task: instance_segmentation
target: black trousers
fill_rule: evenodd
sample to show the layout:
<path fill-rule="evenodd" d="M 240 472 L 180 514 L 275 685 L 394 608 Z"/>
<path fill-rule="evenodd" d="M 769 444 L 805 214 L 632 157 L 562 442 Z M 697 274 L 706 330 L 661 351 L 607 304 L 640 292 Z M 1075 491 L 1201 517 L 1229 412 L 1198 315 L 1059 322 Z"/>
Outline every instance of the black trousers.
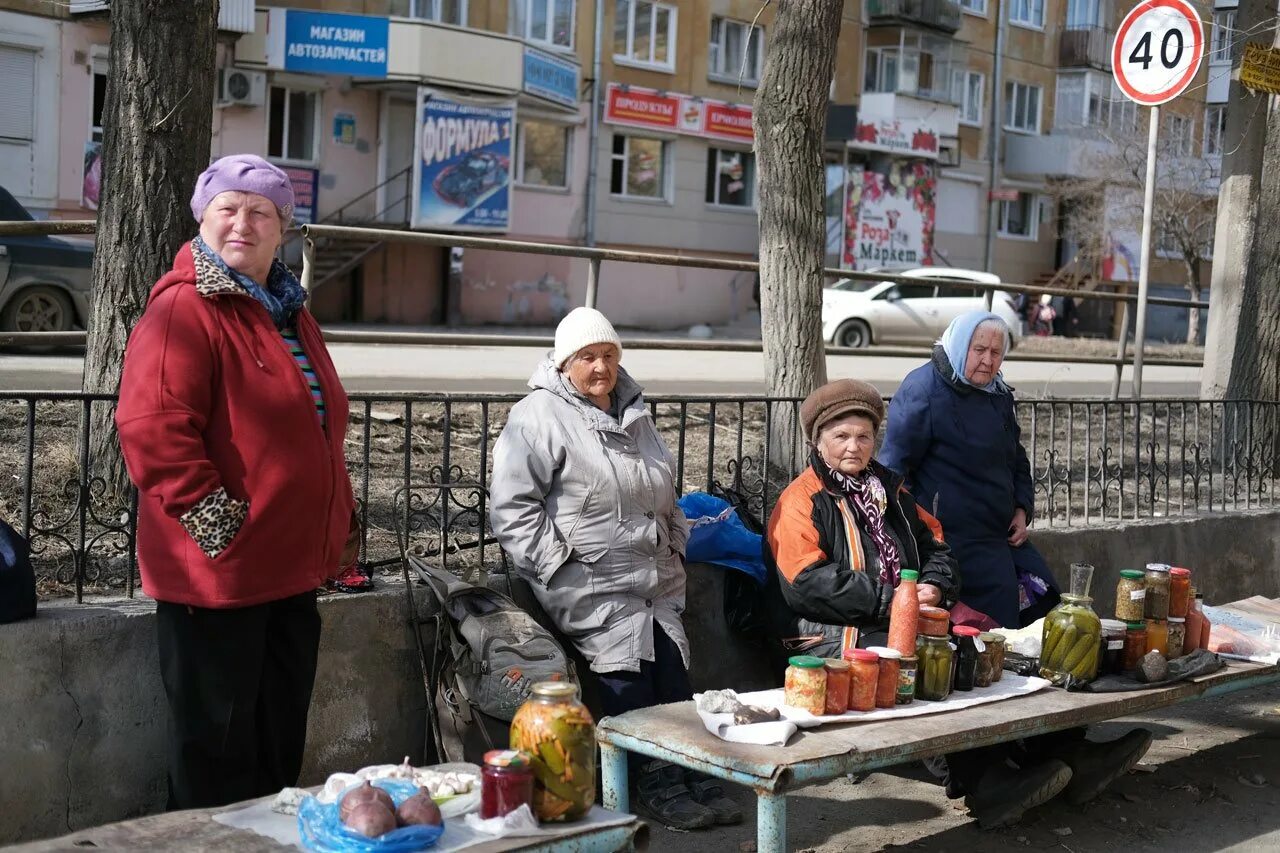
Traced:
<path fill-rule="evenodd" d="M 603 714 L 609 716 L 655 705 L 684 701 L 692 698 L 692 692 L 684 662 L 679 649 L 655 619 L 654 624 L 654 661 L 641 661 L 641 672 L 611 672 L 598 675 L 600 702 Z"/>
<path fill-rule="evenodd" d="M 207 609 L 157 601 L 158 644 L 161 673 L 169 707 L 169 810 L 217 806 L 273 793 L 297 783 L 302 763 L 308 713 L 315 677 L 321 625 L 314 591 L 286 599 L 245 608 Z"/>

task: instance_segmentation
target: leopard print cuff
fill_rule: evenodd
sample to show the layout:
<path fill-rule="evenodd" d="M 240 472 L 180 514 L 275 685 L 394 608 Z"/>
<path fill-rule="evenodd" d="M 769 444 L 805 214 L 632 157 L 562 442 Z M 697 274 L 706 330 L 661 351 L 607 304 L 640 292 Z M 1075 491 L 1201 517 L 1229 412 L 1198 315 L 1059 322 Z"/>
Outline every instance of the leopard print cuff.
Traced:
<path fill-rule="evenodd" d="M 248 503 L 230 497 L 224 488 L 220 487 L 197 503 L 178 519 L 198 546 L 210 559 L 215 558 L 226 549 L 240 529 L 247 515 Z"/>

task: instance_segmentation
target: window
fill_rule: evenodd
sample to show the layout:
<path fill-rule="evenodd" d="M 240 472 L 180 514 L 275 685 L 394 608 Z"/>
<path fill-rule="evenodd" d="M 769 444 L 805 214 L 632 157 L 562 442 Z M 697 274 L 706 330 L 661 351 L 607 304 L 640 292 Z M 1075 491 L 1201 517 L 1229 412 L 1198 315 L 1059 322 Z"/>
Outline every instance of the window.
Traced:
<path fill-rule="evenodd" d="M 1169 115 L 1167 122 L 1167 151 L 1174 156 L 1181 157 L 1191 157 L 1193 152 L 1193 145 L 1192 120 L 1187 116 Z"/>
<path fill-rule="evenodd" d="M 998 232 L 1001 236 L 1024 239 L 1036 239 L 1038 235 L 1038 207 L 1035 194 L 1020 192 L 1016 201 L 1004 201 L 1000 202 Z"/>
<path fill-rule="evenodd" d="M 898 92 L 946 102 L 955 101 L 954 74 L 964 68 L 965 56 L 956 49 L 954 40 L 935 37 L 927 34 L 906 34 L 899 46 L 867 48 L 866 52 L 864 86 L 865 92 Z"/>
<path fill-rule="evenodd" d="M 427 20 L 460 26 L 466 26 L 466 0 L 393 0 L 389 8 L 390 14 Z"/>
<path fill-rule="evenodd" d="M 0 79 L 5 83 L 0 88 L 0 140 L 29 142 L 34 141 L 36 74 L 36 64 L 37 54 L 35 50 L 11 46 L 0 45 Z"/>
<path fill-rule="evenodd" d="M 1009 130 L 1035 134 L 1039 134 L 1041 88 L 1009 80 L 1006 84 L 1004 111 L 1004 127 Z"/>
<path fill-rule="evenodd" d="M 613 138 L 611 180 L 611 193 L 622 197 L 661 200 L 666 199 L 666 142 L 655 139 L 615 134 Z"/>
<path fill-rule="evenodd" d="M 319 96 L 317 92 L 274 86 L 270 88 L 267 156 L 273 159 L 289 161 L 314 162 L 317 158 Z"/>
<path fill-rule="evenodd" d="M 888 92 L 896 92 L 898 85 L 898 62 L 899 56 L 896 48 L 885 49 L 875 48 L 868 48 L 867 53 L 864 80 L 864 91 L 873 93 Z"/>
<path fill-rule="evenodd" d="M 762 72 L 763 44 L 763 28 L 724 18 L 713 16 L 711 20 L 710 39 L 708 51 L 708 72 L 710 77 L 723 79 L 736 83 L 741 75 L 743 84 L 756 85 Z"/>
<path fill-rule="evenodd" d="M 985 17 L 987 13 L 987 4 L 986 0 L 960 0 L 960 5 L 963 11 L 972 14 Z"/>
<path fill-rule="evenodd" d="M 708 153 L 706 191 L 706 202 L 710 204 L 749 208 L 753 206 L 755 177 L 754 154 L 747 152 L 709 148 Z"/>
<path fill-rule="evenodd" d="M 575 0 L 510 0 L 509 20 L 511 33 L 527 40 L 565 49 L 572 49 L 574 44 Z"/>
<path fill-rule="evenodd" d="M 674 69 L 674 51 L 676 36 L 677 10 L 675 6 L 646 0 L 615 0 L 614 59 L 652 66 L 657 66 L 670 70 Z"/>
<path fill-rule="evenodd" d="M 107 82 L 107 66 L 105 58 L 99 61 L 96 57 L 92 64 L 92 97 L 89 142 L 103 142 L 103 117 L 105 106 L 105 94 Z"/>
<path fill-rule="evenodd" d="M 982 73 L 971 71 L 955 71 L 953 75 L 953 93 L 952 100 L 960 106 L 960 122 L 969 125 L 981 125 L 982 119 L 985 77 Z"/>
<path fill-rule="evenodd" d="M 883 293 L 880 297 L 891 301 L 903 299 L 918 299 L 933 298 L 936 293 L 936 286 L 929 284 L 899 284 Z"/>
<path fill-rule="evenodd" d="M 1044 28 L 1045 0 L 1012 0 L 1009 12 L 1010 23 L 1027 27 L 1040 29 Z"/>
<path fill-rule="evenodd" d="M 1229 63 L 1237 56 L 1238 52 L 1233 46 L 1235 31 L 1236 9 L 1218 11 L 1214 13 L 1210 50 L 1210 61 L 1214 63 Z"/>
<path fill-rule="evenodd" d="M 1102 0 L 1068 0 L 1066 19 L 1066 29 L 1077 29 L 1103 26 L 1103 15 Z"/>
<path fill-rule="evenodd" d="M 517 182 L 527 186 L 568 188 L 569 165 L 570 127 L 558 124 L 524 120 L 521 124 L 517 141 L 519 152 L 517 158 L 518 167 Z"/>
<path fill-rule="evenodd" d="M 1223 153 L 1223 142 L 1226 124 L 1226 106 L 1209 106 L 1206 111 L 1203 152 L 1206 157 L 1221 157 Z"/>

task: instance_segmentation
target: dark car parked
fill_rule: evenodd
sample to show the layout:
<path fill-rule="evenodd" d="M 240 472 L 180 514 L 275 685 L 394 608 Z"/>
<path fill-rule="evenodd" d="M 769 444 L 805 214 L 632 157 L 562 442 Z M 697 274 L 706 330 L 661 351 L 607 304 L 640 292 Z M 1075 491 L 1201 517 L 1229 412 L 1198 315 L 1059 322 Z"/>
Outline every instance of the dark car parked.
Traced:
<path fill-rule="evenodd" d="M 88 315 L 91 287 L 92 245 L 41 235 L 9 236 L 0 234 L 0 331 L 66 331 L 77 325 L 84 327 Z M 4 188 L 0 186 L 0 221 L 35 221 L 29 212 Z"/>

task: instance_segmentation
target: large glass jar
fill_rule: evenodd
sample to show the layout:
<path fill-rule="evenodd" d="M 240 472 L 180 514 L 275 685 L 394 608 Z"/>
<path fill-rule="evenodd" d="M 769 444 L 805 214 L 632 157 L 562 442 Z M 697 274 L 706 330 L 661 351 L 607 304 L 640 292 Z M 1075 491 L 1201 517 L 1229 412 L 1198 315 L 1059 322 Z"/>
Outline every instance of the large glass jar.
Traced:
<path fill-rule="evenodd" d="M 1170 597 L 1170 567 L 1166 564 L 1159 564 L 1153 563 L 1146 566 L 1145 578 L 1146 590 L 1144 617 L 1149 620 L 1164 620 L 1168 618 Z"/>
<path fill-rule="evenodd" d="M 510 747 L 530 754 L 534 777 L 533 810 L 539 820 L 545 822 L 577 820 L 588 813 L 595 801 L 597 766 L 597 745 L 594 722 L 586 706 L 577 698 L 577 686 L 569 682 L 548 681 L 536 683 L 532 688 L 530 697 L 517 711 L 511 723 Z"/>
<path fill-rule="evenodd" d="M 929 701 L 944 701 L 950 693 L 952 684 L 953 650 L 948 637 L 922 636 L 917 652 L 919 658 L 916 693 L 917 698 Z"/>
<path fill-rule="evenodd" d="M 1040 660 L 1040 675 L 1056 685 L 1064 686 L 1069 682 L 1088 682 L 1097 676 L 1101 638 L 1101 621 L 1092 608 L 1092 599 L 1086 595 L 1062 594 L 1062 602 L 1045 617 Z"/>
<path fill-rule="evenodd" d="M 789 658 L 784 685 L 784 703 L 789 706 L 804 710 L 816 716 L 824 716 L 827 678 L 824 659 L 815 656 L 800 655 Z"/>
<path fill-rule="evenodd" d="M 1143 571 L 1137 570 L 1121 570 L 1116 590 L 1114 615 L 1116 619 L 1124 622 L 1137 621 L 1145 618 L 1145 607 L 1146 589 Z"/>

